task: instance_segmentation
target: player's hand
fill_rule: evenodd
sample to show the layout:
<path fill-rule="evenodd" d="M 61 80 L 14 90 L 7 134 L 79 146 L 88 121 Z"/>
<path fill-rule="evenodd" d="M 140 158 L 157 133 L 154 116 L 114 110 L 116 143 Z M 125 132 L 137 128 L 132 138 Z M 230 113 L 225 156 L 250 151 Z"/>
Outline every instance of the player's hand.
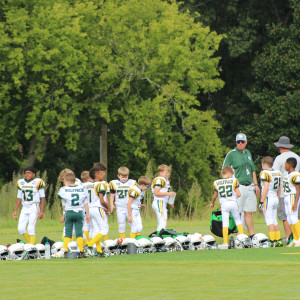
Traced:
<path fill-rule="evenodd" d="M 174 209 L 174 204 L 169 204 L 170 208 L 173 209 Z"/>
<path fill-rule="evenodd" d="M 211 203 L 210 206 L 211 209 L 214 208 L 214 203 Z"/>
<path fill-rule="evenodd" d="M 65 221 L 65 216 L 63 215 L 60 219 L 60 223 L 64 223 Z"/>
<path fill-rule="evenodd" d="M 297 203 L 294 203 L 292 209 L 292 211 L 296 211 L 297 209 Z"/>
<path fill-rule="evenodd" d="M 89 223 L 90 223 L 90 217 L 88 216 L 86 216 L 86 222 Z"/>
<path fill-rule="evenodd" d="M 175 192 L 169 192 L 169 196 L 173 197 L 177 194 Z"/>
<path fill-rule="evenodd" d="M 44 215 L 44 212 L 41 211 L 39 214 L 39 219 L 43 219 Z"/>
<path fill-rule="evenodd" d="M 128 217 L 128 222 L 131 223 L 133 222 L 133 218 L 132 217 Z"/>
<path fill-rule="evenodd" d="M 107 213 L 105 214 L 109 216 L 110 214 L 110 210 L 108 209 L 104 209 L 104 212 Z"/>
<path fill-rule="evenodd" d="M 114 211 L 115 207 L 113 204 L 110 208 L 110 212 L 112 213 Z"/>
<path fill-rule="evenodd" d="M 145 204 L 141 204 L 140 207 L 146 207 Z"/>
<path fill-rule="evenodd" d="M 260 211 L 263 212 L 264 208 L 264 202 L 259 202 L 259 206 L 258 206 Z"/>
<path fill-rule="evenodd" d="M 15 220 L 17 217 L 17 212 L 14 211 L 12 215 L 12 216 Z"/>

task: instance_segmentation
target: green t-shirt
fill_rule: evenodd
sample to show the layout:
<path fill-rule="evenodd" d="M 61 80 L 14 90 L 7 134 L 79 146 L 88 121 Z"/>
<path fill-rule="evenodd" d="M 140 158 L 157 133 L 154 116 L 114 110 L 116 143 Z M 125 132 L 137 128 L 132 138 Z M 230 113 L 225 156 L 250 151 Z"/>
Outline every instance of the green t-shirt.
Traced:
<path fill-rule="evenodd" d="M 235 176 L 238 180 L 240 184 L 251 184 L 253 181 L 253 174 L 256 170 L 253 161 L 252 156 L 249 150 L 245 149 L 245 152 L 239 151 L 235 146 L 235 149 L 231 150 L 226 156 L 224 160 L 223 165 L 222 167 L 229 166 L 233 168 L 235 172 Z"/>

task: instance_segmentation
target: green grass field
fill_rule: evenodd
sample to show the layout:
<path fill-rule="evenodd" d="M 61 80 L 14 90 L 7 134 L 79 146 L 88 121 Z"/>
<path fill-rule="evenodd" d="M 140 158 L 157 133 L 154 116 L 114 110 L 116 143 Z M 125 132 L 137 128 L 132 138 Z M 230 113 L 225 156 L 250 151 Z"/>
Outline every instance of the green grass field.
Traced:
<path fill-rule="evenodd" d="M 218 250 L 208 251 L 192 251 L 116 256 L 101 259 L 97 258 L 77 259 L 73 260 L 61 259 L 21 261 L 0 261 L 0 276 L 1 280 L 0 295 L 6 299 L 31 299 L 36 297 L 46 299 L 68 299 L 91 298 L 111 299 L 118 297 L 136 299 L 189 299 L 193 298 L 224 299 L 234 298 L 243 299 L 300 299 L 299 275 L 300 271 L 300 248 L 282 248 Z M 37 242 L 45 235 L 57 240 L 61 237 L 62 226 L 56 222 L 42 219 L 37 226 Z M 208 235 L 209 229 L 207 221 L 191 222 L 180 222 L 170 221 L 168 227 L 178 231 L 197 232 Z M 0 244 L 12 243 L 18 237 L 15 221 L 0 220 Z M 258 219 L 255 227 L 257 232 L 266 232 L 266 227 L 262 220 Z M 144 231 L 145 235 L 153 231 L 153 221 L 144 222 L 145 227 Z M 111 226 L 110 234 L 113 239 L 117 236 L 117 228 L 115 222 Z"/>

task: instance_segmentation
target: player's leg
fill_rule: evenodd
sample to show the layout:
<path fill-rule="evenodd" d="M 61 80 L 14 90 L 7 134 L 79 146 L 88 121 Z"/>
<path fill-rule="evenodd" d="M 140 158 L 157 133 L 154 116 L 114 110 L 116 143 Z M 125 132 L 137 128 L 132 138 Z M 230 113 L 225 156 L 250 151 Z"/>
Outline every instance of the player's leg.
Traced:
<path fill-rule="evenodd" d="M 233 201 L 231 201 L 232 203 L 231 202 L 231 207 L 230 211 L 232 215 L 238 230 L 239 235 L 244 233 L 243 228 L 242 222 L 241 221 L 239 212 L 237 203 Z"/>
<path fill-rule="evenodd" d="M 29 213 L 27 213 L 27 211 L 26 207 L 23 207 L 20 214 L 19 218 L 18 227 L 18 232 L 22 235 L 23 235 L 27 243 L 30 243 L 30 237 L 26 229 L 29 219 Z"/>
<path fill-rule="evenodd" d="M 287 242 L 291 232 L 291 227 L 287 220 L 287 216 L 285 208 L 285 202 L 284 197 L 280 197 L 279 202 L 278 208 L 277 212 L 279 221 L 282 221 L 285 233 L 285 238 Z"/>
<path fill-rule="evenodd" d="M 273 222 L 273 207 L 272 198 L 268 197 L 266 197 L 266 201 L 264 203 L 264 215 L 266 224 L 268 228 L 269 234 L 269 238 L 271 243 L 273 244 L 275 241 L 275 228 Z"/>
<path fill-rule="evenodd" d="M 78 213 L 74 213 L 74 220 L 73 224 L 75 225 L 75 229 L 76 235 L 77 245 L 81 253 L 82 251 L 83 253 L 83 229 L 82 231 L 83 225 L 83 216 L 82 212 L 76 212 Z"/>
<path fill-rule="evenodd" d="M 39 213 L 40 209 L 39 208 L 39 203 L 36 203 L 36 205 L 31 205 L 30 213 L 29 217 L 28 226 L 28 233 L 30 237 L 30 242 L 31 244 L 35 244 L 36 240 L 35 229 Z"/>
<path fill-rule="evenodd" d="M 222 223 L 223 240 L 223 244 L 228 245 L 228 235 L 229 219 L 228 202 L 226 202 L 221 205 Z"/>
<path fill-rule="evenodd" d="M 165 206 L 162 200 L 155 200 L 152 205 L 152 207 L 156 213 L 157 219 L 157 223 L 158 223 L 157 227 L 157 231 L 159 231 L 163 229 L 166 229 L 167 219 L 167 213 L 166 208 L 163 207 Z"/>
<path fill-rule="evenodd" d="M 132 209 L 132 223 L 130 223 L 130 238 L 135 238 L 138 231 L 137 224 L 136 215 L 136 211 L 138 210 Z"/>
<path fill-rule="evenodd" d="M 292 199 L 291 206 L 291 220 L 294 227 L 294 231 L 293 233 L 295 242 L 296 242 L 295 246 L 298 247 L 300 247 L 300 223 L 298 219 L 298 215 L 299 201 L 298 202 L 297 208 L 294 212 L 292 208 L 295 202 L 296 196 L 294 193 L 292 196 L 291 194 L 291 201 Z"/>
<path fill-rule="evenodd" d="M 68 245 L 71 240 L 73 227 L 73 212 L 71 211 L 66 211 L 65 214 L 65 230 L 63 242 L 63 247 L 66 254 L 68 251 Z"/>
<path fill-rule="evenodd" d="M 119 233 L 120 238 L 125 239 L 126 235 L 126 220 L 127 216 L 126 212 L 127 208 L 121 206 L 117 206 L 116 208 Z"/>

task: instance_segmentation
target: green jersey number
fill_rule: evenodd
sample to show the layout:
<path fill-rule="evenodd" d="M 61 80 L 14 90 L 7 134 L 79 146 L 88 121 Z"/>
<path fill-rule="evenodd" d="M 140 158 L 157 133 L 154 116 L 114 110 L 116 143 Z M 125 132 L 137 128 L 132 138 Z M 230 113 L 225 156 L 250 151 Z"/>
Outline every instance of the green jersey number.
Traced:
<path fill-rule="evenodd" d="M 274 180 L 274 184 L 273 189 L 276 190 L 277 190 L 279 185 L 280 179 L 279 177 L 275 177 Z"/>
<path fill-rule="evenodd" d="M 226 186 L 220 186 L 219 189 L 219 195 L 222 197 L 231 197 L 233 195 L 232 192 L 232 185 L 228 185 Z"/>
<path fill-rule="evenodd" d="M 24 196 L 24 201 L 33 201 L 33 190 L 25 190 L 24 192 L 23 190 Z"/>
<path fill-rule="evenodd" d="M 127 197 L 128 191 L 129 190 L 117 190 L 117 191 L 119 194 L 119 199 L 123 199 Z"/>
<path fill-rule="evenodd" d="M 291 191 L 289 187 L 289 185 L 287 181 L 284 181 L 283 186 L 284 192 L 286 193 L 290 193 Z"/>
<path fill-rule="evenodd" d="M 88 190 L 89 198 L 89 203 L 91 203 L 92 199 L 92 194 L 91 196 L 92 191 L 90 190 Z"/>
<path fill-rule="evenodd" d="M 71 205 L 74 206 L 79 206 L 79 194 L 71 194 L 72 199 L 71 200 Z"/>

